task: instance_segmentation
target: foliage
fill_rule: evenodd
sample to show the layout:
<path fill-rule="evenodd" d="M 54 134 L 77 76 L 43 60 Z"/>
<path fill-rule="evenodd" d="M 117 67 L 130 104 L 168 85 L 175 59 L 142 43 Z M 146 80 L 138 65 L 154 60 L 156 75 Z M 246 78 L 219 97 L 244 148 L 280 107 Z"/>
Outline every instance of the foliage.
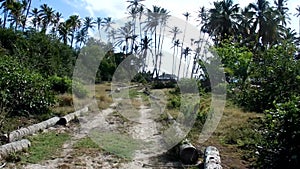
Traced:
<path fill-rule="evenodd" d="M 53 75 L 55 74 L 59 76 L 71 76 L 76 55 L 75 51 L 71 49 L 66 45 L 62 44 L 59 40 L 54 37 L 50 35 L 46 35 L 42 33 L 29 30 L 29 31 L 23 33 L 19 32 L 15 32 L 9 29 L 4 29 L 0 28 L 0 41 L 7 54 L 15 56 L 21 61 L 26 64 L 28 68 L 36 70 L 44 76 Z"/>
<path fill-rule="evenodd" d="M 231 84 L 243 84 L 247 77 L 247 73 L 248 67 L 252 59 L 253 54 L 249 51 L 249 49 L 231 41 L 230 39 L 226 39 L 217 47 L 216 48 L 217 53 L 220 58 L 224 68 L 226 79 L 227 82 Z"/>
<path fill-rule="evenodd" d="M 54 76 L 50 76 L 49 79 L 51 85 L 51 89 L 56 92 L 61 93 L 59 94 L 68 93 L 66 92 L 70 93 L 72 89 L 72 80 L 66 76 L 62 77 L 56 76 L 58 75 L 52 75 Z"/>
<path fill-rule="evenodd" d="M 279 102 L 283 102 L 289 100 L 290 96 L 299 92 L 300 90 L 300 77 L 299 79 L 300 71 L 300 62 L 294 59 L 293 54 L 295 50 L 293 44 L 287 43 L 279 46 L 275 46 L 265 51 L 260 52 L 256 54 L 254 58 L 250 65 L 248 77 L 244 85 L 239 88 L 240 92 L 236 92 L 236 100 L 244 107 L 253 111 L 260 112 L 273 107 L 273 101 Z"/>
<path fill-rule="evenodd" d="M 270 109 L 265 111 L 265 121 L 263 127 L 262 134 L 264 139 L 261 143 L 258 149 L 258 163 L 257 163 L 260 168 L 272 168 L 276 169 L 283 168 L 288 168 L 295 169 L 299 167 L 300 161 L 300 149 L 298 140 L 300 139 L 300 97 L 291 96 L 289 101 L 281 103 L 275 102 L 275 108 Z"/>
<path fill-rule="evenodd" d="M 10 109 L 10 115 L 33 115 L 38 114 L 40 115 L 51 112 L 48 107 L 54 103 L 54 97 L 52 91 L 51 93 L 49 82 L 44 78 L 40 74 L 32 72 L 14 59 L 8 56 L 0 56 L 0 75 L 1 79 L 0 83 L 1 93 L 1 105 Z"/>

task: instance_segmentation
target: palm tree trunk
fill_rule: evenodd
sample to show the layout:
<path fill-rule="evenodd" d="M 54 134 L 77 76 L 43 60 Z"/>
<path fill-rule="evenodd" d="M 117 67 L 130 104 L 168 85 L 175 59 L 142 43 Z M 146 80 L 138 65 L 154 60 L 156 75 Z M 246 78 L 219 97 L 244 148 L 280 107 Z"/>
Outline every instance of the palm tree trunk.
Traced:
<path fill-rule="evenodd" d="M 182 59 L 183 54 L 182 53 L 182 46 L 181 48 L 180 61 L 178 71 L 178 75 L 177 80 L 179 80 L 180 76 L 180 72 Z"/>
<path fill-rule="evenodd" d="M 31 4 L 32 0 L 28 0 L 29 3 L 28 4 L 27 11 L 26 12 L 24 24 L 22 29 L 23 33 L 26 25 L 27 18 L 31 7 Z"/>

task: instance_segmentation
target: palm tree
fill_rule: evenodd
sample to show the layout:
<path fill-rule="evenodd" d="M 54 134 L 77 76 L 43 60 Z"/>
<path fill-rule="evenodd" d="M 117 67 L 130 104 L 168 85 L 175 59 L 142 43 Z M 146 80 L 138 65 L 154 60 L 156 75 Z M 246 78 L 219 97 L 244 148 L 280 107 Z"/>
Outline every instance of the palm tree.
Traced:
<path fill-rule="evenodd" d="M 15 0 L 0 0 L 1 3 L 2 1 L 1 7 L 0 5 L 0 10 L 2 7 L 3 11 L 3 15 L 4 13 L 3 18 L 3 28 L 5 28 L 7 19 L 9 15 L 9 12 L 13 5 L 14 1 Z"/>
<path fill-rule="evenodd" d="M 32 17 L 32 20 L 31 21 L 33 26 L 36 31 L 37 31 L 38 28 L 41 20 L 39 13 L 39 12 L 38 8 L 33 8 L 30 14 L 30 17 Z"/>
<path fill-rule="evenodd" d="M 94 29 L 95 25 L 93 25 L 97 23 L 92 19 L 94 18 L 91 17 L 85 17 L 83 20 L 83 30 L 87 32 L 88 35 L 88 30 L 90 29 Z"/>
<path fill-rule="evenodd" d="M 177 44 L 175 43 L 180 41 L 175 39 L 177 39 L 177 35 L 183 32 L 181 31 L 180 30 L 177 26 L 174 27 L 170 30 L 172 31 L 168 31 L 173 34 L 172 41 L 173 45 L 172 48 L 174 48 L 173 51 L 172 67 L 172 75 L 173 75 L 175 70 L 174 70 L 175 54 L 176 49 L 175 47 L 177 46 L 178 48 L 179 44 L 177 45 L 175 45 Z"/>
<path fill-rule="evenodd" d="M 286 21 L 291 19 L 289 18 L 288 14 L 288 10 L 290 10 L 286 7 L 287 3 L 287 0 L 275 0 L 274 2 L 276 6 L 275 8 L 279 15 L 280 21 L 283 26 L 286 26 L 287 24 L 287 22 Z"/>
<path fill-rule="evenodd" d="M 54 36 L 56 34 L 60 21 L 62 17 L 62 13 L 58 12 L 56 12 L 54 16 L 53 22 L 52 33 Z"/>
<path fill-rule="evenodd" d="M 105 30 L 106 33 L 107 31 L 108 33 L 109 29 L 111 29 L 113 23 L 114 25 L 114 22 L 113 22 L 111 17 L 106 17 L 105 19 L 104 17 L 104 22 L 103 22 Z"/>
<path fill-rule="evenodd" d="M 100 42 L 101 40 L 101 27 L 103 23 L 103 18 L 99 17 L 97 17 L 96 21 L 97 25 L 97 29 L 99 34 Z"/>
<path fill-rule="evenodd" d="M 261 45 L 265 46 L 268 44 L 272 44 L 276 40 L 278 32 L 277 28 L 278 28 L 278 19 L 275 11 L 269 6 L 269 2 L 266 0 L 257 0 L 257 2 L 255 3 L 250 3 L 248 7 L 246 7 L 253 11 L 254 15 L 254 21 L 252 27 L 253 31 L 258 29 L 258 35 L 257 44 L 263 44 Z"/>
<path fill-rule="evenodd" d="M 222 0 L 224 1 L 220 1 L 214 2 L 214 8 L 210 9 L 209 12 L 209 19 L 205 27 L 208 32 L 211 36 L 214 36 L 215 43 L 217 44 L 224 39 L 228 38 L 230 36 L 234 36 L 238 29 L 238 26 L 237 19 L 239 15 L 238 13 L 240 8 L 238 4 L 233 4 L 233 0 Z"/>
<path fill-rule="evenodd" d="M 51 25 L 54 18 L 54 14 L 55 10 L 54 10 L 46 4 L 44 4 L 39 7 L 41 8 L 39 12 L 42 20 L 42 32 L 45 32 L 46 33 L 48 26 Z"/>
<path fill-rule="evenodd" d="M 23 4 L 19 2 L 13 2 L 12 7 L 10 9 L 11 13 L 10 11 L 10 17 L 9 21 L 11 22 L 10 24 L 12 28 L 14 24 L 15 25 L 14 28 L 16 31 L 18 27 L 24 18 L 22 14 Z"/>
<path fill-rule="evenodd" d="M 180 42 L 178 38 L 177 40 L 175 40 L 174 39 L 172 48 L 174 48 L 173 51 L 172 66 L 172 75 L 174 75 L 174 73 L 176 69 L 175 70 L 176 65 L 176 61 L 177 59 L 175 59 L 175 55 L 176 57 L 177 58 L 178 53 L 178 49 L 180 46 Z"/>
<path fill-rule="evenodd" d="M 22 30 L 23 32 L 26 26 L 26 24 L 30 11 L 32 0 L 26 0 L 26 6 L 24 6 L 26 11 L 24 23 Z"/>
<path fill-rule="evenodd" d="M 85 44 L 87 39 L 88 34 L 86 33 L 88 32 L 83 29 L 79 30 L 81 31 L 78 31 L 75 37 L 76 39 L 76 43 L 78 44 L 79 42 L 79 48 L 83 45 L 81 44 Z"/>
<path fill-rule="evenodd" d="M 70 28 L 66 22 L 61 22 L 58 27 L 59 39 L 63 41 L 63 43 L 67 45 L 68 39 L 69 41 L 68 35 L 69 35 L 71 31 Z"/>
<path fill-rule="evenodd" d="M 145 73 L 145 68 L 147 64 L 145 63 L 148 61 L 146 61 L 148 53 L 148 50 L 151 54 L 151 55 L 153 59 L 153 53 L 151 47 L 151 43 L 152 39 L 147 36 L 146 36 L 142 39 L 141 44 L 141 48 L 142 58 L 140 58 L 142 61 L 142 72 Z M 149 57 L 148 58 L 149 60 Z"/>
<path fill-rule="evenodd" d="M 133 28 L 132 30 L 132 24 L 131 22 L 127 22 L 126 24 L 125 22 L 125 26 L 119 28 L 117 32 L 117 35 L 116 40 L 117 40 L 114 45 L 115 46 L 120 46 L 118 47 L 122 48 L 124 54 L 127 55 L 128 53 L 129 43 L 129 39 L 133 38 L 132 37 Z M 126 43 L 125 44 L 125 45 L 122 44 Z"/>
<path fill-rule="evenodd" d="M 138 13 L 142 12 L 144 8 L 144 5 L 140 3 L 143 1 L 146 1 L 144 0 L 128 0 L 127 2 L 131 3 L 130 4 L 127 8 L 129 11 L 130 16 L 131 14 L 133 25 L 133 34 L 135 34 L 136 22 L 136 18 Z M 140 17 L 139 19 L 141 19 Z M 141 15 L 140 16 L 141 18 Z"/>
<path fill-rule="evenodd" d="M 71 15 L 66 21 L 66 25 L 64 26 L 69 27 L 67 28 L 71 31 L 69 32 L 71 33 L 67 34 L 71 36 L 70 41 L 71 39 L 70 44 L 71 48 L 73 45 L 74 39 L 76 32 L 80 29 L 81 25 L 81 21 L 79 17 L 79 15 Z"/>
<path fill-rule="evenodd" d="M 164 37 L 164 32 L 167 20 L 169 16 L 168 14 L 169 12 L 165 9 L 157 6 L 153 6 L 153 10 L 148 9 L 147 14 L 147 20 L 144 28 L 146 32 L 150 31 L 153 36 L 154 33 L 154 52 L 155 62 L 154 64 L 153 75 L 155 74 L 157 78 L 158 76 L 161 63 L 162 52 L 161 51 L 162 46 Z M 159 68 L 158 67 L 158 60 L 160 57 Z M 158 40 L 157 38 L 157 34 L 159 34 Z"/>
<path fill-rule="evenodd" d="M 185 64 L 184 63 L 183 73 L 183 77 L 186 77 L 188 73 L 188 70 L 185 69 L 187 64 L 189 65 L 189 60 L 187 60 L 187 59 L 191 53 L 192 49 L 188 47 L 186 47 L 183 51 L 182 55 L 184 56 Z M 186 74 L 185 76 L 185 72 L 186 70 Z"/>
<path fill-rule="evenodd" d="M 297 6 L 296 11 L 297 9 L 297 13 L 295 14 L 297 18 L 298 16 L 299 18 L 299 33 L 298 31 L 300 37 L 300 6 Z"/>

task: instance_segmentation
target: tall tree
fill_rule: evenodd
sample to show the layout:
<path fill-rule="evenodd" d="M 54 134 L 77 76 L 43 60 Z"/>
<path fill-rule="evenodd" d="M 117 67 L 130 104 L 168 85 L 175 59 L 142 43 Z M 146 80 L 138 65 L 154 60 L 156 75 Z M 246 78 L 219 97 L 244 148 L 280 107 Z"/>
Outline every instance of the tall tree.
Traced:
<path fill-rule="evenodd" d="M 64 26 L 68 27 L 68 28 L 70 31 L 69 35 L 71 36 L 70 40 L 70 44 L 71 48 L 73 46 L 74 38 L 76 34 L 76 32 L 80 29 L 81 25 L 81 21 L 79 17 L 79 15 L 71 15 L 66 21 L 66 25 Z"/>
<path fill-rule="evenodd" d="M 101 40 L 101 27 L 103 23 L 103 18 L 99 17 L 97 17 L 96 21 L 97 25 L 97 29 L 99 34 L 100 42 Z"/>
<path fill-rule="evenodd" d="M 42 20 L 42 31 L 46 33 L 48 26 L 52 25 L 54 17 L 55 10 L 54 10 L 46 4 L 44 4 L 39 7 L 41 8 L 39 12 Z"/>
<path fill-rule="evenodd" d="M 220 1 L 215 1 L 214 3 L 214 7 L 209 10 L 209 19 L 205 26 L 206 29 L 211 36 L 213 36 L 216 43 L 217 44 L 223 40 L 224 39 L 226 39 L 231 36 L 234 36 L 238 29 L 238 25 L 237 20 L 239 13 L 238 14 L 239 10 L 240 9 L 238 4 L 233 4 L 233 0 L 224 0 Z"/>
<path fill-rule="evenodd" d="M 71 31 L 70 28 L 66 22 L 61 22 L 58 27 L 59 39 L 62 40 L 63 43 L 67 45 L 69 39 L 68 37 Z"/>
<path fill-rule="evenodd" d="M 85 17 L 83 20 L 83 30 L 85 30 L 88 34 L 89 29 L 94 29 L 96 23 L 93 19 L 93 17 Z"/>
<path fill-rule="evenodd" d="M 11 13 L 10 11 L 10 20 L 9 18 L 10 23 L 10 27 L 14 27 L 12 26 L 15 25 L 14 28 L 16 30 L 17 30 L 20 24 L 24 18 L 22 14 L 23 4 L 19 2 L 13 2 L 12 7 L 10 9 Z"/>
<path fill-rule="evenodd" d="M 176 43 L 179 43 L 179 40 L 177 39 L 177 35 L 183 32 L 176 26 L 172 28 L 170 32 L 171 33 L 173 34 L 172 40 L 173 46 L 172 45 L 173 50 L 173 54 L 172 57 L 173 55 L 172 62 L 172 75 L 174 74 L 175 70 L 175 64 L 176 66 L 175 62 L 175 58 L 176 48 L 177 47 L 180 45 Z"/>
<path fill-rule="evenodd" d="M 39 26 L 40 26 L 41 17 L 40 17 L 38 8 L 34 8 L 31 10 L 30 17 L 32 17 L 32 18 L 31 22 L 35 30 L 37 31 Z"/>
<path fill-rule="evenodd" d="M 3 23 L 2 27 L 5 28 L 7 19 L 9 15 L 10 9 L 12 8 L 14 1 L 15 0 L 0 0 L 1 3 L 2 1 L 1 7 L 0 5 L 0 10 L 2 7 L 3 11 Z"/>
<path fill-rule="evenodd" d="M 25 27 L 26 27 L 26 23 L 28 19 L 28 17 L 30 13 L 30 11 L 32 0 L 27 0 L 27 3 L 25 7 L 26 7 L 26 11 L 24 23 L 22 30 L 24 31 Z"/>

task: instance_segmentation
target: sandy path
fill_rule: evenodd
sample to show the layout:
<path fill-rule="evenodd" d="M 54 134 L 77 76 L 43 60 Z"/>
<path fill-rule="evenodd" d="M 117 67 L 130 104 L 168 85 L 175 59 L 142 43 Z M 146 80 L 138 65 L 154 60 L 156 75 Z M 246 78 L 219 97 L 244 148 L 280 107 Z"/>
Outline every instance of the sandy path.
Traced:
<path fill-rule="evenodd" d="M 138 169 L 143 168 L 144 164 L 150 164 L 150 158 L 156 156 L 157 156 L 164 152 L 162 152 L 161 142 L 162 138 L 158 130 L 158 125 L 154 120 L 154 114 L 155 114 L 152 109 L 150 109 L 142 104 L 139 110 L 140 116 L 136 119 L 133 120 L 137 122 L 137 124 L 129 128 L 129 132 L 134 139 L 138 139 L 143 141 L 145 142 L 145 146 L 135 151 L 135 153 L 132 161 L 126 164 L 122 165 L 122 167 L 120 168 L 129 169 Z M 140 97 L 139 99 L 141 103 L 143 102 L 142 101 Z"/>

